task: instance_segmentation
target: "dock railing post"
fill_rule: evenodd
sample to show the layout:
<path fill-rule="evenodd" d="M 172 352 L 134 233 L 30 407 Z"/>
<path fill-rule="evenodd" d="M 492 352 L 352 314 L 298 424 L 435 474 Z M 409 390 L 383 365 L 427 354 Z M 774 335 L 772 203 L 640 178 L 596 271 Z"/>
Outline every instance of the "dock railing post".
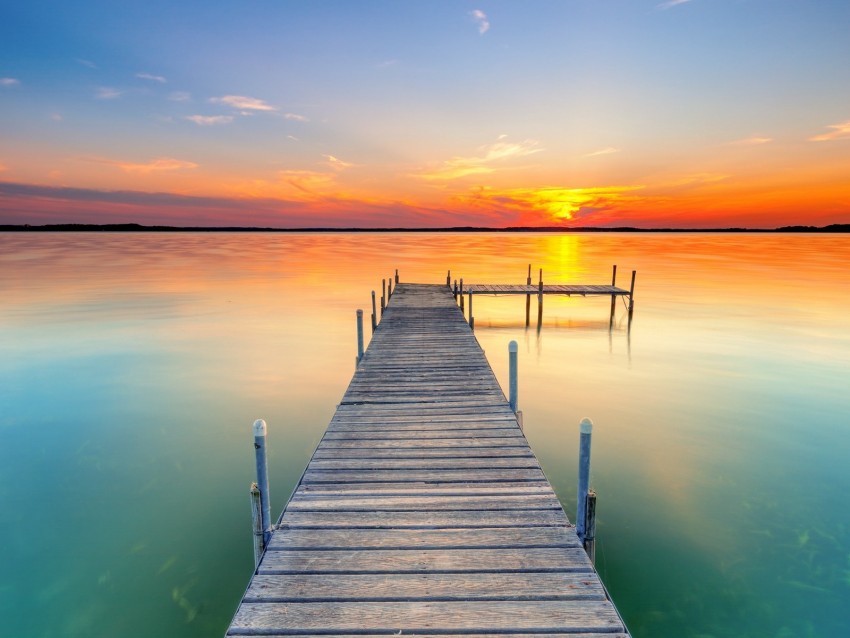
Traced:
<path fill-rule="evenodd" d="M 584 418 L 580 423 L 579 467 L 578 484 L 577 512 L 576 517 L 576 532 L 580 541 L 584 542 L 586 533 L 587 515 L 586 504 L 589 485 L 590 465 L 592 422 L 589 418 Z"/>
<path fill-rule="evenodd" d="M 631 324 L 633 314 L 634 304 L 634 289 L 635 285 L 636 271 L 632 271 L 630 290 L 629 295 L 628 321 L 629 327 Z"/>
<path fill-rule="evenodd" d="M 474 331 L 474 327 L 473 304 L 473 293 L 471 289 L 468 294 L 469 300 L 469 324 L 470 328 Z"/>
<path fill-rule="evenodd" d="M 530 292 L 526 296 L 526 328 L 530 327 Z M 529 264 L 528 267 L 527 282 L 526 284 L 529 288 L 532 284 L 531 269 L 531 264 Z"/>
<path fill-rule="evenodd" d="M 395 269 L 395 282 L 396 286 L 398 285 L 399 281 L 399 273 L 398 269 Z"/>
<path fill-rule="evenodd" d="M 537 321 L 538 329 L 542 327 L 543 309 L 543 284 L 542 267 L 540 270 L 538 290 L 538 319 Z"/>
<path fill-rule="evenodd" d="M 460 307 L 463 314 L 464 311 L 464 296 L 463 287 L 463 278 L 461 278 L 460 281 L 459 287 Z"/>
<path fill-rule="evenodd" d="M 387 297 L 388 301 L 392 296 L 393 292 L 393 281 L 392 276 L 388 281 L 388 288 Z"/>
<path fill-rule="evenodd" d="M 453 292 L 455 301 L 457 302 L 458 296 L 458 282 L 456 278 L 454 281 L 454 287 Z"/>
<path fill-rule="evenodd" d="M 516 414 L 518 407 L 518 343 L 513 339 L 509 344 L 509 403 L 512 411 Z"/>
<path fill-rule="evenodd" d="M 363 318 L 363 310 L 358 308 L 356 312 L 357 330 L 357 364 L 359 365 L 364 353 L 364 341 Z"/>
<path fill-rule="evenodd" d="M 387 298 L 386 294 L 387 288 L 386 283 L 387 285 L 386 279 L 382 279 L 382 286 L 381 309 L 381 316 L 382 318 L 386 307 L 386 302 Z"/>
<path fill-rule="evenodd" d="M 451 272 L 452 271 L 448 270 L 447 275 L 447 280 L 446 278 L 447 284 L 447 286 L 450 287 L 451 285 Z"/>
<path fill-rule="evenodd" d="M 261 518 L 262 524 L 264 546 L 266 546 L 270 540 L 272 523 L 271 522 L 266 442 L 267 430 L 267 424 L 263 419 L 257 419 L 253 425 L 254 441 L 257 477 L 257 484 L 260 494 L 261 510 L 262 514 Z"/>
<path fill-rule="evenodd" d="M 377 325 L 376 297 L 374 289 L 371 293 L 372 310 L 371 317 L 371 326 L 372 332 L 374 335 Z"/>
<path fill-rule="evenodd" d="M 614 319 L 615 315 L 616 301 L 616 295 L 612 294 L 611 297 L 611 305 L 609 325 L 609 331 L 613 328 Z M 613 268 L 612 283 L 612 287 L 615 287 L 616 285 L 617 265 L 614 265 Z"/>

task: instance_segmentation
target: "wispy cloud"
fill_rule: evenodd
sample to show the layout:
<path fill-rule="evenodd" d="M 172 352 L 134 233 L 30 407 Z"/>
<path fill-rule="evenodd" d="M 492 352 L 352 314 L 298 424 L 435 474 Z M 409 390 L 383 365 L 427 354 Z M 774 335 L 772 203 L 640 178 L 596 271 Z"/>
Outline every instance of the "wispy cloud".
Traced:
<path fill-rule="evenodd" d="M 316 191 L 334 183 L 335 179 L 335 175 L 331 173 L 305 170 L 285 170 L 278 172 L 278 176 L 283 182 L 308 195 L 314 196 Z"/>
<path fill-rule="evenodd" d="M 841 123 L 827 126 L 831 131 L 809 138 L 810 141 L 820 142 L 825 141 L 833 141 L 833 140 L 850 138 L 850 120 Z"/>
<path fill-rule="evenodd" d="M 175 91 L 169 94 L 168 99 L 172 101 L 181 102 L 187 102 L 191 100 L 191 93 L 184 91 Z"/>
<path fill-rule="evenodd" d="M 338 171 L 353 167 L 355 165 L 339 159 L 332 155 L 326 154 L 322 156 L 325 158 L 327 166 L 328 166 L 334 170 Z"/>
<path fill-rule="evenodd" d="M 613 147 L 607 147 L 584 155 L 584 157 L 595 157 L 605 155 L 613 154 L 621 152 L 621 149 Z"/>
<path fill-rule="evenodd" d="M 92 69 L 96 69 L 98 68 L 96 64 L 91 61 L 84 59 L 77 58 L 75 61 L 80 64 L 87 67 Z"/>
<path fill-rule="evenodd" d="M 155 82 L 163 84 L 167 82 L 166 78 L 162 76 L 154 75 L 147 73 L 137 73 L 136 76 L 138 78 Z"/>
<path fill-rule="evenodd" d="M 288 113 L 283 114 L 284 119 L 301 122 L 307 122 L 309 121 L 307 117 L 296 113 L 286 112 Z"/>
<path fill-rule="evenodd" d="M 2 77 L 0 80 L 0 86 L 6 87 L 10 87 L 19 85 L 20 81 L 16 78 L 6 77 Z"/>
<path fill-rule="evenodd" d="M 180 160 L 168 157 L 161 157 L 146 163 L 136 163 L 117 160 L 94 160 L 100 163 L 110 164 L 130 173 L 151 174 L 149 173 L 191 169 L 197 168 L 198 164 L 192 162 Z"/>
<path fill-rule="evenodd" d="M 662 10 L 667 10 L 679 5 L 681 5 L 689 2 L 692 0 L 669 0 L 657 5 L 655 9 Z"/>
<path fill-rule="evenodd" d="M 752 146 L 761 145 L 769 143 L 773 141 L 773 139 L 768 137 L 756 136 L 755 135 L 749 137 L 737 140 L 730 142 L 731 145 L 742 146 Z"/>
<path fill-rule="evenodd" d="M 501 136 L 498 141 L 490 145 L 480 147 L 478 155 L 467 157 L 454 157 L 431 169 L 427 169 L 419 174 L 419 177 L 430 180 L 451 180 L 471 175 L 491 173 L 499 169 L 499 165 L 514 159 L 524 157 L 542 151 L 537 140 L 525 140 L 521 142 L 507 142 L 505 136 Z"/>
<path fill-rule="evenodd" d="M 225 116 L 219 115 L 215 116 L 193 115 L 191 116 L 186 116 L 186 119 L 195 123 L 201 126 L 208 126 L 226 124 L 232 122 L 235 118 L 232 116 Z"/>
<path fill-rule="evenodd" d="M 483 35 L 485 33 L 490 29 L 490 23 L 485 13 L 479 9 L 476 9 L 470 12 L 470 14 L 478 27 L 479 34 Z"/>
<path fill-rule="evenodd" d="M 226 105 L 241 111 L 276 111 L 276 107 L 270 105 L 263 100 L 246 96 L 230 95 L 219 97 L 210 98 L 211 103 Z"/>
<path fill-rule="evenodd" d="M 385 69 L 393 67 L 399 65 L 399 60 L 395 59 L 390 59 L 381 62 L 376 65 L 376 68 L 381 69 Z"/>
<path fill-rule="evenodd" d="M 115 99 L 120 97 L 123 93 L 123 91 L 114 88 L 108 87 L 99 87 L 95 94 L 95 99 Z"/>

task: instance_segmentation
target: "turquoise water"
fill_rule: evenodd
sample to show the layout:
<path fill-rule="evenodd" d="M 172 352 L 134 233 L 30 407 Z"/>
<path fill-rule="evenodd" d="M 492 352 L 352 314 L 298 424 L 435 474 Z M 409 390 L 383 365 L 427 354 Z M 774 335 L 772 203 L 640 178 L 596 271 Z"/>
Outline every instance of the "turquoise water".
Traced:
<path fill-rule="evenodd" d="M 635 323 L 626 329 L 625 309 L 618 305 L 615 329 L 608 331 L 608 299 L 546 298 L 543 325 L 524 326 L 524 298 L 480 298 L 475 300 L 476 334 L 505 388 L 508 341 L 520 343 L 520 402 L 527 436 L 571 517 L 574 512 L 578 420 L 587 415 L 595 422 L 592 482 L 599 495 L 597 567 L 634 636 L 841 636 L 850 629 L 845 603 L 850 595 L 850 344 L 849 241 L 841 236 L 741 235 L 331 234 L 0 234 L 0 594 L 0 613 L 9 636 L 222 636 L 249 579 L 252 558 L 248 488 L 253 472 L 251 424 L 258 417 L 269 421 L 273 511 L 280 512 L 354 372 L 356 307 L 370 312 L 370 292 L 398 267 L 402 281 L 444 282 L 447 270 L 469 282 L 524 283 L 528 263 L 550 283 L 609 283 L 613 263 L 620 265 L 619 285 L 637 269 Z"/>

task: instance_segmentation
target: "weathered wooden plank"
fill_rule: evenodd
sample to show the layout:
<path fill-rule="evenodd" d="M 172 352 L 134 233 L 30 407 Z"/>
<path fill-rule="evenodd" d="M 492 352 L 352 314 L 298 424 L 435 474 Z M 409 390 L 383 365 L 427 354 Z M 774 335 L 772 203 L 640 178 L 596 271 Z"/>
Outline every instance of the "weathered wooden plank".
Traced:
<path fill-rule="evenodd" d="M 427 430 L 399 431 L 387 429 L 383 430 L 328 430 L 322 439 L 327 441 L 334 440 L 389 440 L 393 439 L 402 440 L 444 439 L 455 440 L 462 438 L 504 438 L 509 437 L 514 438 L 520 436 L 521 432 L 517 427 L 500 429 L 490 428 L 486 429 L 444 430 L 435 431 Z"/>
<path fill-rule="evenodd" d="M 330 549 L 400 549 L 407 548 L 426 549 L 447 548 L 462 549 L 540 547 L 580 547 L 580 542 L 573 529 L 564 527 L 541 527 L 537 528 L 492 528 L 428 530 L 398 529 L 338 530 L 288 529 L 275 532 L 269 544 L 269 551 L 285 550 Z"/>
<path fill-rule="evenodd" d="M 471 447 L 466 447 L 462 450 L 447 448 L 399 448 L 336 448 L 321 446 L 314 453 L 314 459 L 371 458 L 377 459 L 384 458 L 454 458 L 458 459 L 471 458 L 533 458 L 530 451 L 527 447 L 492 447 L 483 445 L 479 448 Z"/>
<path fill-rule="evenodd" d="M 498 469 L 486 468 L 464 469 L 452 467 L 449 469 L 435 470 L 418 470 L 406 468 L 398 468 L 394 470 L 377 470 L 325 471 L 308 469 L 303 478 L 302 484 L 354 482 L 390 482 L 397 483 L 401 481 L 428 484 L 427 482 L 462 483 L 504 481 L 538 481 L 545 480 L 542 471 L 536 468 L 514 469 Z"/>
<path fill-rule="evenodd" d="M 347 527 L 370 528 L 469 528 L 492 527 L 545 527 L 569 524 L 563 509 L 521 509 L 494 511 L 473 510 L 469 511 L 436 510 L 426 511 L 298 511 L 287 508 L 283 514 L 281 522 L 288 527 L 306 527 L 329 528 Z"/>
<path fill-rule="evenodd" d="M 253 580 L 245 598 L 246 602 L 368 602 L 499 600 L 605 600 L 605 593 L 599 581 L 581 572 L 514 573 L 499 574 L 458 574 L 436 573 L 412 574 L 359 574 L 353 575 L 301 574 L 259 575 Z"/>
<path fill-rule="evenodd" d="M 536 508 L 559 508 L 560 504 L 554 494 L 549 495 L 459 496 L 394 496 L 359 494 L 331 498 L 321 493 L 296 492 L 286 508 L 293 511 L 412 511 L 435 510 L 502 510 Z"/>
<path fill-rule="evenodd" d="M 497 471 L 503 469 L 531 469 L 539 471 L 539 464 L 532 455 L 525 455 L 502 458 L 485 457 L 481 458 L 452 457 L 442 458 L 375 458 L 371 459 L 357 458 L 322 458 L 314 457 L 310 464 L 307 474 L 328 470 L 402 470 L 419 471 L 442 470 L 442 476 L 450 477 L 449 471 L 461 473 L 473 469 L 480 469 Z"/>
<path fill-rule="evenodd" d="M 622 623 L 608 601 L 499 601 L 358 603 L 244 603 L 237 613 L 230 631 L 233 636 L 249 630 L 295 632 L 328 631 L 361 632 L 366 628 L 378 633 L 408 634 L 417 632 L 448 633 L 455 631 L 494 632 L 623 631 Z"/>
<path fill-rule="evenodd" d="M 447 448 L 454 449 L 483 446 L 492 448 L 507 447 L 516 447 L 527 448 L 527 442 L 523 436 L 493 437 L 487 437 L 474 436 L 461 438 L 445 438 L 423 439 L 414 438 L 396 439 L 368 439 L 340 440 L 324 438 L 319 447 L 331 449 L 370 448 L 376 449 L 399 448 Z"/>

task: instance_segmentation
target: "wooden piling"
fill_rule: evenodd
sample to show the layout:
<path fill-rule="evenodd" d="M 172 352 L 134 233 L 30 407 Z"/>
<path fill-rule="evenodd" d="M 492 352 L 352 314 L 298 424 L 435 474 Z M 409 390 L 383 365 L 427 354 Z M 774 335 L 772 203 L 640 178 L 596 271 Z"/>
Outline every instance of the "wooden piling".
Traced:
<path fill-rule="evenodd" d="M 613 327 L 614 319 L 615 315 L 616 301 L 616 295 L 611 295 L 611 304 L 609 326 L 610 331 Z M 612 287 L 616 286 L 617 265 L 613 265 Z"/>
<path fill-rule="evenodd" d="M 630 290 L 629 297 L 628 319 L 629 327 L 631 324 L 633 314 L 634 304 L 634 291 L 635 285 L 636 271 L 632 271 Z"/>
<path fill-rule="evenodd" d="M 469 298 L 469 324 L 471 329 L 474 330 L 473 302 L 473 293 L 471 290 L 468 294 Z"/>
<path fill-rule="evenodd" d="M 447 280 L 446 278 L 447 286 L 449 286 L 450 288 L 451 282 L 451 272 L 450 269 L 447 273 Z"/>
<path fill-rule="evenodd" d="M 518 406 L 518 343 L 513 339 L 509 344 L 509 404 L 512 410 L 516 415 Z"/>
<path fill-rule="evenodd" d="M 264 538 L 264 533 L 262 521 L 262 509 L 260 491 L 256 483 L 251 483 L 250 489 L 250 493 L 252 516 L 253 540 L 254 560 L 255 568 L 259 563 L 265 547 Z"/>
<path fill-rule="evenodd" d="M 526 295 L 526 322 L 525 324 L 528 329 L 530 323 L 530 293 Z M 528 265 L 527 281 L 526 285 L 530 287 L 532 283 L 531 270 L 531 264 Z"/>
<path fill-rule="evenodd" d="M 388 300 L 391 299 L 393 292 L 393 281 L 392 276 L 388 281 L 388 285 L 387 298 Z"/>
<path fill-rule="evenodd" d="M 587 526 L 586 511 L 586 502 L 589 486 L 591 443 L 592 428 L 593 426 L 591 419 L 585 418 L 580 422 L 579 470 L 578 481 L 578 491 L 576 521 L 576 532 L 579 540 L 584 541 Z"/>
<path fill-rule="evenodd" d="M 255 455 L 257 478 L 257 485 L 260 492 L 261 510 L 261 522 L 263 533 L 264 544 L 267 545 L 271 535 L 271 523 L 269 488 L 267 459 L 266 446 L 267 424 L 263 419 L 257 419 L 253 425 Z"/>
<path fill-rule="evenodd" d="M 463 282 L 463 278 L 461 278 L 460 281 L 459 289 L 460 307 L 462 312 L 464 312 L 464 301 Z"/>
<path fill-rule="evenodd" d="M 585 506 L 586 518 L 586 526 L 583 544 L 585 550 L 591 562 L 595 564 L 595 539 L 596 521 L 595 517 L 596 513 L 596 494 L 593 489 L 588 490 Z"/>
<path fill-rule="evenodd" d="M 455 279 L 454 284 L 453 293 L 455 301 L 456 302 L 457 302 L 458 296 L 458 283 L 457 279 Z"/>
<path fill-rule="evenodd" d="M 372 310 L 371 317 L 371 326 L 373 335 L 377 326 L 377 321 L 376 298 L 376 294 L 374 290 L 371 293 Z"/>
<path fill-rule="evenodd" d="M 363 315 L 363 310 L 358 308 L 356 312 L 357 332 L 357 360 L 358 366 L 362 359 L 364 352 Z"/>
<path fill-rule="evenodd" d="M 398 269 L 395 269 L 395 284 L 398 285 L 399 281 L 399 273 Z"/>

